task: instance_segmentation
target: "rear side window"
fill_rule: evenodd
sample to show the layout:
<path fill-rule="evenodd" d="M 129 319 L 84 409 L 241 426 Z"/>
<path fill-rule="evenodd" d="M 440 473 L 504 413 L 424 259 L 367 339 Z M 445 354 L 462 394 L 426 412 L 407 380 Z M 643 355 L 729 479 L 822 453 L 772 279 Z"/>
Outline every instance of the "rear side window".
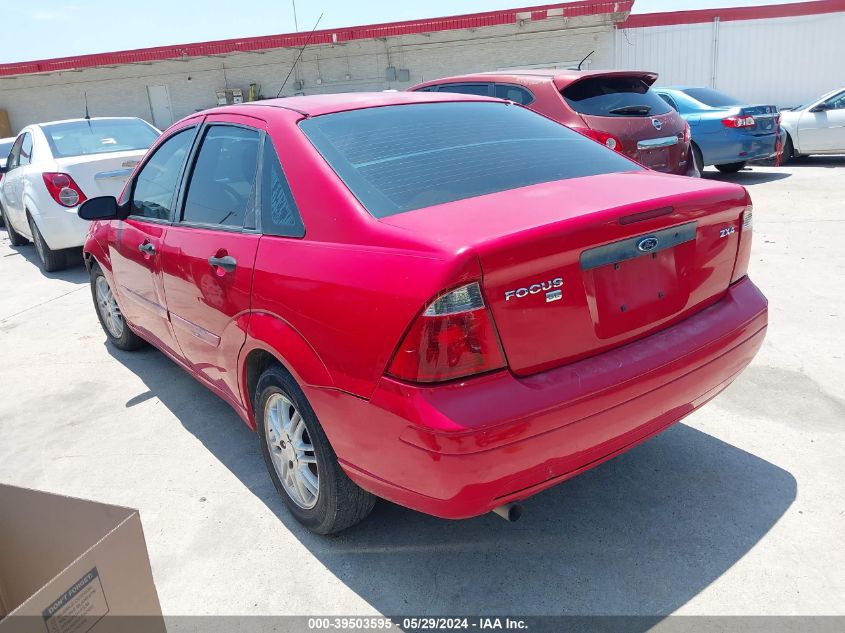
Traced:
<path fill-rule="evenodd" d="M 155 129 L 139 119 L 94 119 L 50 124 L 41 126 L 46 136 L 54 157 L 58 158 L 146 149 L 152 145 L 160 134 Z"/>
<path fill-rule="evenodd" d="M 131 215 L 152 219 L 169 220 L 172 206 L 181 171 L 195 134 L 195 128 L 189 128 L 175 134 L 162 143 L 140 171 L 135 182 L 131 205 Z"/>
<path fill-rule="evenodd" d="M 463 84 L 443 84 L 439 86 L 439 92 L 444 92 L 465 94 L 481 96 L 491 96 L 490 88 L 492 84 L 486 83 L 465 83 Z"/>
<path fill-rule="evenodd" d="M 680 111 L 677 105 L 672 97 L 667 94 L 662 93 L 658 93 L 659 97 L 665 101 L 668 105 L 677 111 Z"/>
<path fill-rule="evenodd" d="M 668 104 L 653 92 L 645 81 L 637 77 L 615 77 L 597 76 L 580 80 L 564 89 L 562 95 L 570 107 L 579 114 L 598 116 L 652 116 L 666 114 L 672 111 Z"/>
<path fill-rule="evenodd" d="M 269 137 L 265 137 L 262 167 L 261 203 L 262 215 L 262 233 L 270 235 L 293 237 L 302 237 L 305 233 L 305 228 L 300 217 L 287 180 L 283 171 L 276 152 Z"/>
<path fill-rule="evenodd" d="M 533 94 L 526 89 L 519 86 L 504 84 L 495 84 L 495 97 L 515 102 L 524 105 L 531 104 L 534 100 Z"/>
<path fill-rule="evenodd" d="M 690 88 L 682 90 L 682 92 L 699 102 L 712 107 L 726 107 L 738 105 L 743 105 L 740 100 L 713 89 L 709 88 Z"/>
<path fill-rule="evenodd" d="M 357 110 L 314 117 L 300 121 L 300 128 L 368 211 L 377 218 L 420 208 L 545 182 L 614 172 L 635 171 L 643 169 L 619 154 L 573 131 L 523 107 L 496 102 L 466 102 L 401 105 Z"/>
<path fill-rule="evenodd" d="M 230 126 L 216 125 L 208 128 L 192 171 L 182 218 L 185 222 L 241 228 L 249 210 L 254 208 L 256 179 L 260 134 L 257 130 Z"/>

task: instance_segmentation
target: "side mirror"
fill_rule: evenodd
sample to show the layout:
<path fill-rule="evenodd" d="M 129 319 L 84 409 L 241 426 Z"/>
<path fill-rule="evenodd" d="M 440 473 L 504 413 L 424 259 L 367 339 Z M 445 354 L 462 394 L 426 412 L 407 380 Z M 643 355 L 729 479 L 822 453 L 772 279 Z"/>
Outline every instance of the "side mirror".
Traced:
<path fill-rule="evenodd" d="M 814 113 L 827 111 L 829 109 L 827 105 L 823 103 L 822 103 L 815 106 L 809 110 L 810 112 Z"/>
<path fill-rule="evenodd" d="M 86 200 L 78 209 L 77 213 L 80 218 L 91 221 L 118 219 L 120 215 L 120 210 L 116 198 L 112 196 L 101 196 Z"/>
<path fill-rule="evenodd" d="M 0 175 L 7 173 L 7 167 L 4 163 L 3 165 L 0 165 Z"/>

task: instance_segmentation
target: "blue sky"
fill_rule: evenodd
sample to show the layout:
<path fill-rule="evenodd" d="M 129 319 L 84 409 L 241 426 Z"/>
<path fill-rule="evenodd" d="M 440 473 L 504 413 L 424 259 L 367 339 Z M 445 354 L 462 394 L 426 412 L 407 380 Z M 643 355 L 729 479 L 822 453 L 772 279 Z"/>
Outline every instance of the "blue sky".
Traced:
<path fill-rule="evenodd" d="M 30 3 L 20 0 L 4 0 L 3 19 L 4 28 L 0 40 L 0 63 L 31 60 L 163 45 L 291 32 L 295 30 L 291 0 L 147 0 L 135 3 L 116 2 L 112 0 L 40 0 Z M 328 28 L 494 10 L 550 3 L 555 0 L 430 0 L 424 3 L 366 0 L 355 2 L 344 0 L 301 0 L 296 4 L 299 30 L 311 30 L 321 11 L 325 13 L 319 28 Z M 781 4 L 789 0 L 636 0 L 634 13 L 732 6 Z"/>

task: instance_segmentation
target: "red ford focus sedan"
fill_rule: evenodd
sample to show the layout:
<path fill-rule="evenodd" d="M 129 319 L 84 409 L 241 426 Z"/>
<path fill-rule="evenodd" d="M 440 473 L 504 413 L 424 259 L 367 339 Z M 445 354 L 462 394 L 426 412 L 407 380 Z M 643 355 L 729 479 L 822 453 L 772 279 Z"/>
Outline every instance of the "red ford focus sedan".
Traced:
<path fill-rule="evenodd" d="M 657 73 L 633 71 L 584 71 L 549 69 L 480 73 L 433 80 L 411 87 L 410 91 L 433 91 L 492 96 L 513 101 L 568 126 L 656 171 L 698 177 L 700 172 L 690 151 L 691 130 L 684 119 L 650 88 L 658 77 Z"/>
<path fill-rule="evenodd" d="M 168 129 L 135 170 L 120 198 L 91 198 L 78 213 L 92 222 L 84 252 L 97 313 L 110 343 L 127 351 L 149 341 L 232 406 L 257 434 L 270 475 L 294 517 L 319 534 L 337 532 L 365 518 L 378 496 L 442 518 L 470 517 L 493 510 L 515 519 L 524 500 L 651 437 L 693 411 L 725 388 L 750 361 L 763 341 L 767 323 L 767 301 L 747 276 L 753 215 L 747 192 L 740 186 L 655 173 L 553 121 L 515 104 L 483 97 L 425 92 L 308 96 L 219 108 L 190 116 Z"/>

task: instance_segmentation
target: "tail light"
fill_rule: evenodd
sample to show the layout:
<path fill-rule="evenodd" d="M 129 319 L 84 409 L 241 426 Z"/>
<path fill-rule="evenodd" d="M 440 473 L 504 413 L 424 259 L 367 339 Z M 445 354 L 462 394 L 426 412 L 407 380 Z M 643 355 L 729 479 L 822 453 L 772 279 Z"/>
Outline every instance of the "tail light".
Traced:
<path fill-rule="evenodd" d="M 68 208 L 77 206 L 86 200 L 86 197 L 79 187 L 74 181 L 70 175 L 62 173 L 55 173 L 50 172 L 41 174 L 48 191 L 53 199 L 59 204 Z"/>
<path fill-rule="evenodd" d="M 478 283 L 471 283 L 448 292 L 435 299 L 416 319 L 400 344 L 388 369 L 388 375 L 401 379 L 416 382 L 436 382 L 464 377 L 505 367 L 505 360 L 492 317 L 484 302 Z"/>
<path fill-rule="evenodd" d="M 608 133 L 588 128 L 578 128 L 576 131 L 605 145 L 609 148 L 616 151 L 621 151 L 621 141 L 614 136 Z"/>
<path fill-rule="evenodd" d="M 756 124 L 755 120 L 753 116 L 744 116 L 736 115 L 722 119 L 722 123 L 725 127 L 732 128 L 747 128 L 754 127 Z"/>
<path fill-rule="evenodd" d="M 750 259 L 751 251 L 753 220 L 753 206 L 748 204 L 742 214 L 739 240 L 736 259 L 731 284 L 746 276 Z"/>
<path fill-rule="evenodd" d="M 683 138 L 683 142 L 686 146 L 691 142 L 691 129 L 688 123 L 685 121 L 684 125 Z"/>

